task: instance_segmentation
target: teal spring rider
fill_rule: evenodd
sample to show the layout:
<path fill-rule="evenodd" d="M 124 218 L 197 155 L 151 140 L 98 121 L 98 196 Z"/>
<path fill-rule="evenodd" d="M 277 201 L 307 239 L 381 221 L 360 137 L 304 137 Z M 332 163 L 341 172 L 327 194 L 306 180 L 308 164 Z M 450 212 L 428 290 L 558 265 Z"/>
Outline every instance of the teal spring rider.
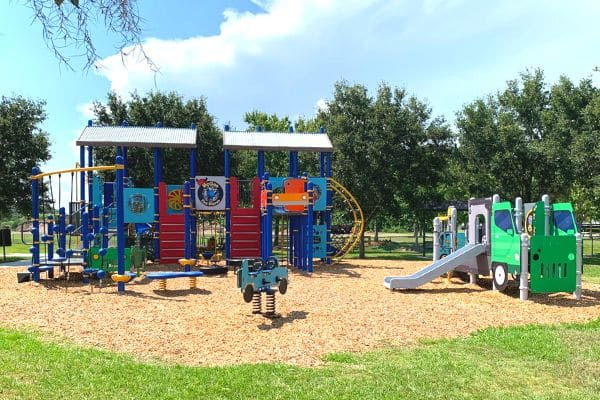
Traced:
<path fill-rule="evenodd" d="M 241 290 L 245 302 L 249 303 L 253 302 L 252 313 L 257 314 L 262 313 L 262 293 L 266 293 L 266 311 L 264 315 L 271 318 L 280 316 L 276 312 L 275 288 L 278 288 L 282 295 L 286 293 L 288 284 L 288 269 L 279 265 L 278 259 L 274 257 L 270 257 L 265 261 L 243 260 L 241 268 L 237 272 L 237 287 Z"/>

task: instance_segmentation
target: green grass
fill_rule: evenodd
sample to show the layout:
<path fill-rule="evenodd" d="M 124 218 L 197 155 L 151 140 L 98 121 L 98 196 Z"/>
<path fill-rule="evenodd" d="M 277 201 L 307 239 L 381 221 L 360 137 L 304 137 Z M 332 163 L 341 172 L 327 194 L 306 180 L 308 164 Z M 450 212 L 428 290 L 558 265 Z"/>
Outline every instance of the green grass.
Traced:
<path fill-rule="evenodd" d="M 466 398 L 471 399 L 600 399 L 600 320 L 586 324 L 579 324 L 486 329 L 464 339 L 428 341 L 413 349 L 388 349 L 364 353 L 340 353 L 327 356 L 325 367 L 307 368 L 277 364 L 240 365 L 225 367 L 197 367 L 139 362 L 128 356 L 40 340 L 40 335 L 0 328 L 0 398 L 38 399 L 113 399 L 239 399 L 256 398 L 279 399 L 401 399 L 405 398 L 428 399 Z"/>
<path fill-rule="evenodd" d="M 13 233 L 11 238 L 12 244 L 10 247 L 6 247 L 6 255 L 17 253 L 29 253 L 29 249 L 32 244 L 26 244 L 22 243 L 22 241 L 20 233 Z M 33 242 L 32 241 L 32 235 L 29 233 L 24 233 L 24 240 L 29 243 Z"/>
<path fill-rule="evenodd" d="M 588 264 L 584 259 L 584 269 L 582 277 L 583 280 L 589 282 L 593 283 L 600 284 L 600 265 L 596 264 Z"/>

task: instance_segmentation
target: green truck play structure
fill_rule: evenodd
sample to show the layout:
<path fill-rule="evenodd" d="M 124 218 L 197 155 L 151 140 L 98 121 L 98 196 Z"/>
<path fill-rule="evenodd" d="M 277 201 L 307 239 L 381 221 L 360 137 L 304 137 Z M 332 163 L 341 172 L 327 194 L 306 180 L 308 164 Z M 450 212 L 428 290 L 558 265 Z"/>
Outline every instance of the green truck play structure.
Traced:
<path fill-rule="evenodd" d="M 450 271 L 465 272 L 469 274 L 471 283 L 475 283 L 478 275 L 492 275 L 494 289 L 501 291 L 507 288 L 511 275 L 519 283 L 520 299 L 526 301 L 529 292 L 538 293 L 571 292 L 577 300 L 581 298 L 582 252 L 582 237 L 578 229 L 571 203 L 559 203 L 551 204 L 549 196 L 544 195 L 540 202 L 523 204 L 521 198 L 516 198 L 514 208 L 509 201 L 501 201 L 497 194 L 490 198 L 471 199 L 468 206 L 469 220 L 466 245 L 460 248 L 454 244 L 452 253 L 441 258 L 440 229 L 442 225 L 439 218 L 434 219 L 434 246 L 433 263 L 409 276 L 392 276 L 384 278 L 384 286 L 389 289 L 414 289 Z"/>

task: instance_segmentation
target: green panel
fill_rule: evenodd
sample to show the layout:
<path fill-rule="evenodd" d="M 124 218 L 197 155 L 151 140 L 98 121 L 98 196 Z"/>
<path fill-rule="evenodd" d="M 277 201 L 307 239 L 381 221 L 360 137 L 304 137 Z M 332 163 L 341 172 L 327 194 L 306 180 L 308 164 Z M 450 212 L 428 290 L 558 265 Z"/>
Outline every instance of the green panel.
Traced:
<path fill-rule="evenodd" d="M 108 272 L 117 272 L 117 248 L 107 248 L 107 254 L 103 257 L 99 256 L 98 252 L 100 247 L 91 247 L 88 253 L 88 268 L 102 269 Z M 128 271 L 130 270 L 131 262 L 131 248 L 125 248 L 125 270 Z"/>
<path fill-rule="evenodd" d="M 572 204 L 570 203 L 556 203 L 552 204 L 553 218 L 553 235 L 573 235 L 578 232 L 577 222 L 574 214 Z"/>
<path fill-rule="evenodd" d="M 545 236 L 545 215 L 544 204 L 542 201 L 538 201 L 534 207 L 533 218 L 533 236 L 537 235 L 540 236 Z M 550 217 L 550 224 L 552 223 L 552 219 Z"/>
<path fill-rule="evenodd" d="M 558 292 L 571 292 L 575 291 L 576 281 L 576 244 L 574 236 L 553 236 L 545 237 L 541 235 L 531 236 L 530 253 L 530 286 L 531 292 L 537 293 Z"/>
<path fill-rule="evenodd" d="M 510 203 L 506 201 L 493 204 L 492 208 L 491 225 L 491 252 L 492 262 L 506 264 L 509 272 L 513 273 L 520 269 L 520 237 L 515 228 L 513 210 Z M 498 213 L 502 213 L 509 218 L 498 219 Z M 501 221 L 505 230 L 497 224 Z"/>

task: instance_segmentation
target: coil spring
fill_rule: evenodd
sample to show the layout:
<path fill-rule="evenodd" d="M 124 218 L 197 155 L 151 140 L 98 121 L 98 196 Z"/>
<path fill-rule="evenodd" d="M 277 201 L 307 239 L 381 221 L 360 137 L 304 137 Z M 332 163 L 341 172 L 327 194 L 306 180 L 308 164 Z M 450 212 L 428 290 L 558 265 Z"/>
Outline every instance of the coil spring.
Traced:
<path fill-rule="evenodd" d="M 158 282 L 158 286 L 159 290 L 166 290 L 167 288 L 167 280 L 165 279 L 160 279 Z"/>
<path fill-rule="evenodd" d="M 261 302 L 261 294 L 262 293 L 258 292 L 253 294 L 252 303 L 252 312 L 253 314 L 257 314 L 261 313 L 262 309 Z"/>
<path fill-rule="evenodd" d="M 276 302 L 275 293 L 274 291 L 270 291 L 266 293 L 266 315 L 267 315 L 271 316 L 275 314 L 276 308 Z"/>
<path fill-rule="evenodd" d="M 192 289 L 196 289 L 197 287 L 197 282 L 196 277 L 189 277 L 189 288 Z"/>

